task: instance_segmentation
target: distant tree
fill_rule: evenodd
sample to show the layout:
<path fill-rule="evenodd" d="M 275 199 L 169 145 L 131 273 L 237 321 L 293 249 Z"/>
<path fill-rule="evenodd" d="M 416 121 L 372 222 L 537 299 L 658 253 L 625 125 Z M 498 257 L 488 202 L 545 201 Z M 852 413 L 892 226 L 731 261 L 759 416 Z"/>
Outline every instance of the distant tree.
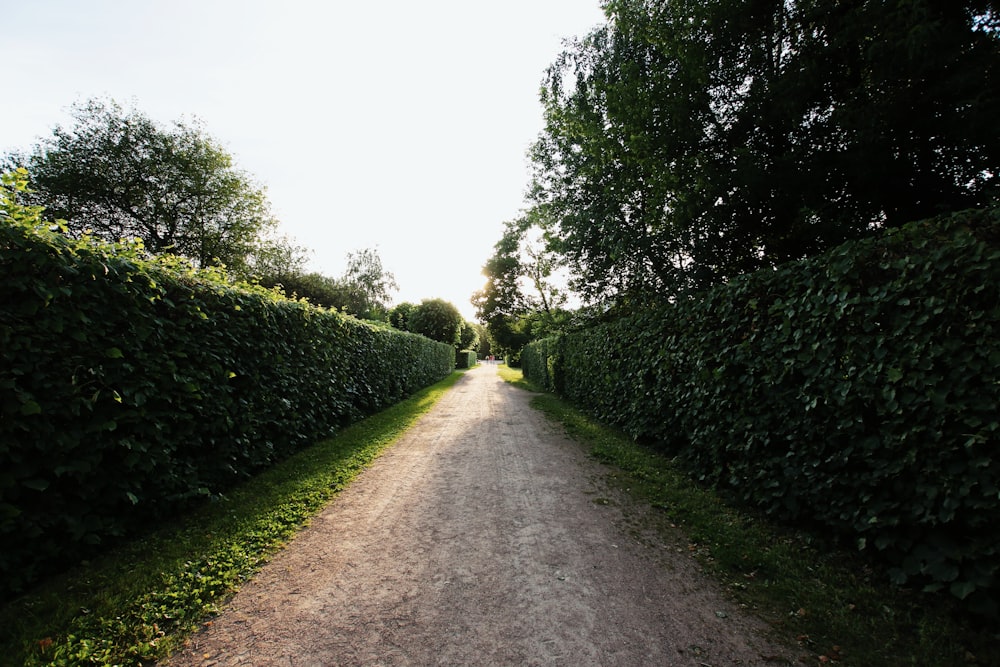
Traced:
<path fill-rule="evenodd" d="M 375 250 L 367 249 L 348 253 L 348 267 L 339 279 L 317 273 L 304 273 L 301 269 L 301 263 L 291 270 L 266 271 L 256 277 L 260 283 L 268 287 L 279 286 L 288 295 L 306 299 L 314 304 L 337 310 L 361 319 L 385 321 L 387 314 L 386 302 L 389 296 L 389 290 L 397 288 L 393 275 L 383 269 L 381 261 Z M 278 259 L 278 263 L 288 258 L 276 249 L 273 253 Z M 292 258 L 298 256 L 292 251 Z"/>
<path fill-rule="evenodd" d="M 245 273 L 247 277 L 252 277 L 258 280 L 267 280 L 279 276 L 290 276 L 304 272 L 309 252 L 305 247 L 295 245 L 293 240 L 289 237 L 270 233 L 257 239 L 251 248 L 247 258 Z"/>
<path fill-rule="evenodd" d="M 391 308 L 388 314 L 388 320 L 391 326 L 402 331 L 411 331 L 410 326 L 410 322 L 413 311 L 418 307 L 414 304 L 409 302 L 403 302 Z"/>
<path fill-rule="evenodd" d="M 376 249 L 370 248 L 348 253 L 347 268 L 341 281 L 350 290 L 351 300 L 347 307 L 348 311 L 362 319 L 385 320 L 391 293 L 398 288 L 394 275 L 384 269 L 381 259 Z"/>
<path fill-rule="evenodd" d="M 346 312 L 352 297 L 350 288 L 337 279 L 314 272 L 310 273 L 292 272 L 293 273 L 270 275 L 260 280 L 261 284 L 267 287 L 279 287 L 290 298 L 303 298 L 315 305 L 340 311 Z"/>
<path fill-rule="evenodd" d="M 520 217 L 505 224 L 503 236 L 494 246 L 494 253 L 482 270 L 488 281 L 482 290 L 472 296 L 479 320 L 484 323 L 497 352 L 515 361 L 522 347 L 536 338 L 561 330 L 568 317 L 564 308 L 568 295 L 553 282 L 553 275 L 561 262 L 548 237 L 548 225 L 542 207 L 530 210 Z"/>
<path fill-rule="evenodd" d="M 479 346 L 480 340 L 479 332 L 474 324 L 467 321 L 463 321 L 461 326 L 459 348 L 463 350 L 477 350 Z"/>
<path fill-rule="evenodd" d="M 476 329 L 479 336 L 478 353 L 480 358 L 483 358 L 488 355 L 494 354 L 493 347 L 489 334 L 485 326 L 480 323 L 476 322 L 471 324 Z"/>
<path fill-rule="evenodd" d="M 528 303 L 521 289 L 520 280 L 524 273 L 519 252 L 520 235 L 511 223 L 506 223 L 503 237 L 494 245 L 494 253 L 487 261 L 482 272 L 487 279 L 485 287 L 473 295 L 472 302 L 476 308 L 479 321 L 484 322 L 488 329 L 494 320 L 519 314 L 528 310 Z"/>
<path fill-rule="evenodd" d="M 424 299 L 413 311 L 410 318 L 410 331 L 421 334 L 434 340 L 457 346 L 461 343 L 461 331 L 463 319 L 457 308 L 452 304 L 441 299 Z"/>
<path fill-rule="evenodd" d="M 240 276 L 249 272 L 252 254 L 265 249 L 261 244 L 277 226 L 263 189 L 255 184 L 246 173 L 234 167 L 232 157 L 197 124 L 176 123 L 164 129 L 137 110 L 126 110 L 113 101 L 92 100 L 72 107 L 74 123 L 70 128 L 56 127 L 52 137 L 37 144 L 29 154 L 11 154 L 6 161 L 29 169 L 32 203 L 45 206 L 50 215 L 65 219 L 70 233 L 81 234 L 87 231 L 105 239 L 140 238 L 150 253 L 171 253 L 185 256 L 199 266 L 223 264 Z"/>

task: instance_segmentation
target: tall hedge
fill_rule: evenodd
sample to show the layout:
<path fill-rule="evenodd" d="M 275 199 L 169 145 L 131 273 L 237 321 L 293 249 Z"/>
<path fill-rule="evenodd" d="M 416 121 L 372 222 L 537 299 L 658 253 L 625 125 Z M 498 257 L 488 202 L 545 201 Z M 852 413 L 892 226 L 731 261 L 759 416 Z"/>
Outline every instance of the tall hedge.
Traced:
<path fill-rule="evenodd" d="M 462 369 L 473 368 L 477 362 L 477 356 L 475 351 L 471 350 L 456 350 L 456 368 Z"/>
<path fill-rule="evenodd" d="M 1000 466 L 997 462 L 1000 394 L 1000 210 L 981 210 L 915 223 L 868 241 L 847 244 L 817 258 L 742 277 L 693 299 L 529 346 L 522 356 L 527 377 L 559 392 L 598 417 L 687 461 L 699 478 L 780 519 L 810 525 L 852 541 L 888 561 L 893 580 L 933 591 L 947 589 L 973 609 L 995 614 L 1000 593 Z"/>
<path fill-rule="evenodd" d="M 229 286 L 205 273 L 143 261 L 137 249 L 72 240 L 39 226 L 34 212 L 15 209 L 8 200 L 0 220 L 0 545 L 0 596 L 10 595 L 54 567 L 87 555 L 100 545 L 199 498 L 217 494 L 245 477 L 348 423 L 398 401 L 449 374 L 455 366 L 454 348 L 420 336 L 377 327 L 260 290 Z"/>

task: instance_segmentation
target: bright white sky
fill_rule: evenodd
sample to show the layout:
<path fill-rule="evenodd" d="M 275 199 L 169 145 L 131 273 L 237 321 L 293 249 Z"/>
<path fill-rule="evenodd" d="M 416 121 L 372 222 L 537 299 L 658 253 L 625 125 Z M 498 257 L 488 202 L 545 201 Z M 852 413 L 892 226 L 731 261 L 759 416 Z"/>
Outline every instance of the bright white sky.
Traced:
<path fill-rule="evenodd" d="M 469 296 L 485 283 L 480 271 L 501 234 L 503 222 L 519 215 L 530 175 L 526 151 L 543 126 L 538 91 L 544 71 L 562 49 L 562 39 L 584 35 L 604 20 L 599 0 L 507 0 L 489 3 L 475 0 L 147 0 L 0 0 L 0 62 L 4 62 L 4 102 L 0 107 L 0 152 L 28 148 L 67 120 L 68 106 L 91 97 L 112 98 L 162 123 L 195 118 L 233 155 L 236 163 L 264 186 L 284 232 L 312 251 L 310 269 L 336 277 L 344 272 L 347 252 L 376 246 L 386 269 L 394 273 L 400 286 L 396 302 L 440 297 L 455 304 L 467 319 L 475 318 Z"/>

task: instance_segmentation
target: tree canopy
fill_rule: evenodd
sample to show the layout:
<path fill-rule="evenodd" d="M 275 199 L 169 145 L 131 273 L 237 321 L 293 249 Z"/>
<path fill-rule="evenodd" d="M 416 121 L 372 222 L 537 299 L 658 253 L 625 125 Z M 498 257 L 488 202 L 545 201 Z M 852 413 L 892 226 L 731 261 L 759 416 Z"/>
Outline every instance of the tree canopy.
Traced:
<path fill-rule="evenodd" d="M 410 331 L 410 319 L 414 310 L 417 306 L 410 302 L 401 302 L 391 308 L 388 314 L 388 321 L 390 325 L 399 330 L 404 331 Z"/>
<path fill-rule="evenodd" d="M 347 268 L 341 282 L 348 287 L 350 300 L 349 310 L 362 318 L 383 320 L 387 313 L 392 292 L 399 290 L 394 274 L 386 270 L 376 249 L 368 248 L 348 253 Z"/>
<path fill-rule="evenodd" d="M 484 344 L 485 330 L 481 325 L 464 321 L 456 306 L 442 299 L 425 299 L 419 304 L 404 302 L 397 304 L 388 311 L 387 319 L 390 325 L 397 329 L 420 334 L 435 340 L 453 345 L 464 350 L 479 350 Z"/>
<path fill-rule="evenodd" d="M 458 347 L 463 350 L 477 350 L 480 343 L 480 330 L 474 324 L 463 320 L 460 331 L 460 339 Z"/>
<path fill-rule="evenodd" d="M 812 255 L 881 227 L 996 201 L 1000 173 L 1000 34 L 995 0 L 839 0 L 606 0 L 607 24 L 569 45 L 548 70 L 541 94 L 546 125 L 532 152 L 534 179 L 531 200 L 553 243 L 572 270 L 575 289 L 591 302 L 645 303 L 714 284 L 741 273 Z"/>
<path fill-rule="evenodd" d="M 65 220 L 69 231 L 77 235 L 88 233 L 113 241 L 125 238 L 140 238 L 150 253 L 171 253 L 187 257 L 197 266 L 224 265 L 239 276 L 252 273 L 255 264 L 281 264 L 285 271 L 298 265 L 297 254 L 300 250 L 273 233 L 277 225 L 264 191 L 247 174 L 235 167 L 231 156 L 196 123 L 162 127 L 137 110 L 128 110 L 112 101 L 91 100 L 72 107 L 73 127 L 56 127 L 52 137 L 39 142 L 30 153 L 9 155 L 7 162 L 26 167 L 30 175 L 31 202 L 45 207 L 48 214 Z"/>
<path fill-rule="evenodd" d="M 409 331 L 423 335 L 433 340 L 450 344 L 456 347 L 460 345 L 463 320 L 461 314 L 453 304 L 442 299 L 425 299 L 412 310 L 409 317 Z"/>
<path fill-rule="evenodd" d="M 505 224 L 503 236 L 494 246 L 494 253 L 483 267 L 483 274 L 487 279 L 484 288 L 473 295 L 473 304 L 477 310 L 477 317 L 484 323 L 489 336 L 501 354 L 516 358 L 516 353 L 530 341 L 558 330 L 568 319 L 568 313 L 564 310 L 568 297 L 566 291 L 553 279 L 562 262 L 561 258 L 551 247 L 553 240 L 547 237 L 548 222 L 541 219 L 540 209 L 533 209 Z"/>
<path fill-rule="evenodd" d="M 260 283 L 269 287 L 279 286 L 288 295 L 306 299 L 314 304 L 341 311 L 361 319 L 384 321 L 389 316 L 388 304 L 392 291 L 398 289 L 394 275 L 385 269 L 376 249 L 368 248 L 347 253 L 347 268 L 341 277 L 332 277 L 313 272 L 308 273 L 301 270 L 266 273 L 257 277 Z"/>

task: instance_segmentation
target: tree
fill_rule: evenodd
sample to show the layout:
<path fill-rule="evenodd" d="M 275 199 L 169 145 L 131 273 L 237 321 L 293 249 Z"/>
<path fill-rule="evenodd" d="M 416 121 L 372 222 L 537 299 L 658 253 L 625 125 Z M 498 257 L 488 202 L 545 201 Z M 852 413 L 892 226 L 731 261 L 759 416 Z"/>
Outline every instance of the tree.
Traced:
<path fill-rule="evenodd" d="M 808 256 L 881 227 L 995 201 L 1000 190 L 1000 135 L 994 129 L 1000 109 L 1000 38 L 995 0 L 901 0 L 897 2 L 806 0 L 607 0 L 608 23 L 564 51 L 548 71 L 542 93 L 546 127 L 532 151 L 535 172 L 531 200 L 553 220 L 548 232 L 573 273 L 573 286 L 589 301 L 639 306 L 711 285 L 745 272 Z"/>
<path fill-rule="evenodd" d="M 487 324 L 494 318 L 514 315 L 527 309 L 527 303 L 520 285 L 520 279 L 524 273 L 519 253 L 520 233 L 514 223 L 506 223 L 503 236 L 494 246 L 494 254 L 487 260 L 482 272 L 487 279 L 484 288 L 473 295 L 472 301 L 477 310 L 478 319 Z"/>
<path fill-rule="evenodd" d="M 560 331 L 568 316 L 564 308 L 568 295 L 554 283 L 553 277 L 560 264 L 559 256 L 551 249 L 552 241 L 548 236 L 548 222 L 542 209 L 536 208 L 505 224 L 503 235 L 494 247 L 495 253 L 484 266 L 483 273 L 488 279 L 484 288 L 472 297 L 479 320 L 483 322 L 498 352 L 514 360 L 523 346 L 537 337 Z"/>
<path fill-rule="evenodd" d="M 316 273 L 304 273 L 300 264 L 291 270 L 279 270 L 258 275 L 257 279 L 263 285 L 269 287 L 280 287 L 288 295 L 306 299 L 316 305 L 337 310 L 361 319 L 384 321 L 387 315 L 387 302 L 390 289 L 397 289 L 393 274 L 384 270 L 380 258 L 373 248 L 348 253 L 345 273 L 339 279 Z"/>
<path fill-rule="evenodd" d="M 480 358 L 482 358 L 493 353 L 492 346 L 488 332 L 485 326 L 478 322 L 470 322 L 471 326 L 475 329 L 478 337 L 477 350 Z"/>
<path fill-rule="evenodd" d="M 248 175 L 234 167 L 232 157 L 197 124 L 176 123 L 164 129 L 137 110 L 127 110 L 112 101 L 91 100 L 71 108 L 75 124 L 70 128 L 56 127 L 52 137 L 36 145 L 29 155 L 11 155 L 7 162 L 19 162 L 29 170 L 32 203 L 45 206 L 51 215 L 65 219 L 70 232 L 78 235 L 88 231 L 113 242 L 124 238 L 140 238 L 149 252 L 182 254 L 198 266 L 224 264 L 239 276 L 249 273 L 252 255 L 269 251 L 266 240 L 277 224 L 262 188 L 253 183 Z"/>
<path fill-rule="evenodd" d="M 391 308 L 388 314 L 388 320 L 391 326 L 401 331 L 411 331 L 410 324 L 412 314 L 417 306 L 409 302 L 403 302 Z"/>
<path fill-rule="evenodd" d="M 480 342 L 479 332 L 473 324 L 467 321 L 463 321 L 461 325 L 460 334 L 459 349 L 464 350 L 477 350 Z"/>
<path fill-rule="evenodd" d="M 341 282 L 349 288 L 351 301 L 347 310 L 361 318 L 382 320 L 386 317 L 391 291 L 399 290 L 394 275 L 383 268 L 381 259 L 376 249 L 364 249 L 348 253 L 347 260 L 347 268 Z"/>
<path fill-rule="evenodd" d="M 315 305 L 348 313 L 348 308 L 351 301 L 351 290 L 338 279 L 317 273 L 292 272 L 287 274 L 280 274 L 272 275 L 260 280 L 261 284 L 267 287 L 279 287 L 289 298 L 303 298 Z"/>
<path fill-rule="evenodd" d="M 259 281 L 275 276 L 288 276 L 304 272 L 309 252 L 305 247 L 295 245 L 294 241 L 286 235 L 278 235 L 271 232 L 257 238 L 246 259 L 245 277 L 253 277 Z"/>
<path fill-rule="evenodd" d="M 686 28 L 667 8 L 656 22 L 638 2 L 608 4 L 609 24 L 573 44 L 549 69 L 542 95 L 546 126 L 532 153 L 535 170 L 532 198 L 554 221 L 550 232 L 574 274 L 574 287 L 590 302 L 604 299 L 641 300 L 659 291 L 662 285 L 691 285 L 690 241 L 669 213 L 685 205 L 676 195 L 691 172 L 702 131 L 700 120 L 707 112 L 707 101 L 697 62 L 692 56 L 684 66 L 679 58 Z M 655 26 L 664 43 L 649 44 Z"/>
<path fill-rule="evenodd" d="M 463 319 L 457 308 L 452 304 L 441 299 L 424 299 L 412 312 L 410 319 L 410 331 L 423 335 L 434 340 L 458 346 L 461 341 L 461 330 Z"/>

